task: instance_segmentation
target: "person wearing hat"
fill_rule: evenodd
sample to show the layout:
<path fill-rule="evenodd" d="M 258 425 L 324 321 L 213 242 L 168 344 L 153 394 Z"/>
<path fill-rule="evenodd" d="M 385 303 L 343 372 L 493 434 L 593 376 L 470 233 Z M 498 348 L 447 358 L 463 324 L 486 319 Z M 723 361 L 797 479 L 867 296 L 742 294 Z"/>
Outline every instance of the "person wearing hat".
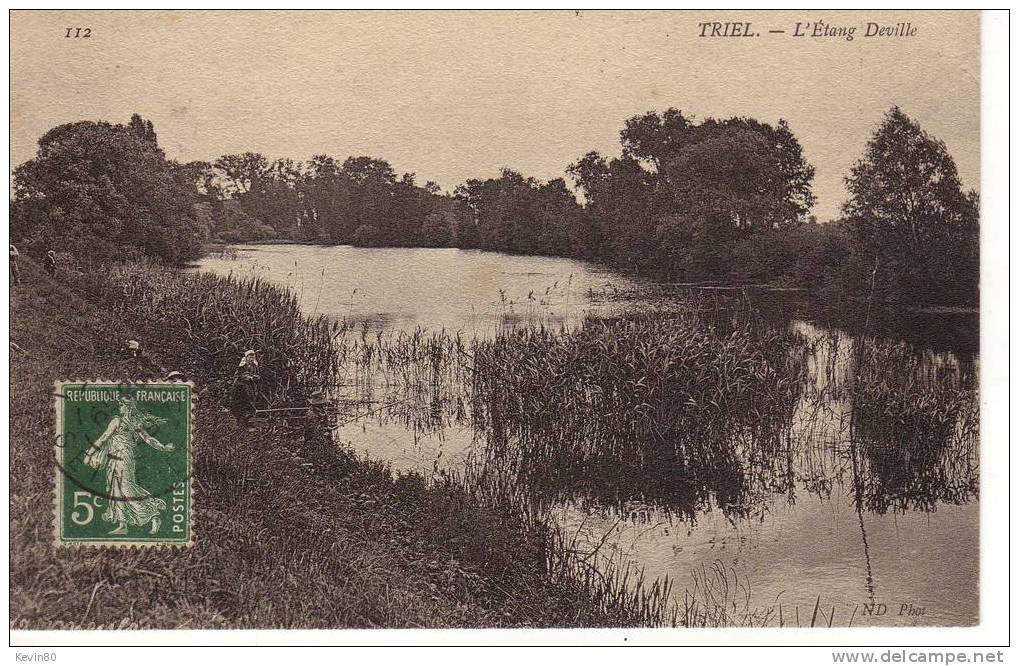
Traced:
<path fill-rule="evenodd" d="M 9 244 L 9 258 L 11 282 L 12 286 L 20 285 L 20 272 L 18 264 L 19 252 L 14 244 Z"/>
<path fill-rule="evenodd" d="M 55 277 L 57 273 L 57 264 L 56 255 L 55 251 L 51 249 L 47 252 L 45 262 L 45 266 L 47 271 L 51 276 Z"/>
<path fill-rule="evenodd" d="M 255 412 L 258 394 L 259 368 L 256 351 L 251 349 L 244 352 L 236 371 L 234 393 L 234 415 L 241 427 L 247 427 L 249 421 Z"/>
<path fill-rule="evenodd" d="M 133 339 L 125 340 L 124 347 L 129 358 L 133 364 L 135 372 L 140 372 L 144 361 L 145 361 L 145 355 L 139 342 Z"/>

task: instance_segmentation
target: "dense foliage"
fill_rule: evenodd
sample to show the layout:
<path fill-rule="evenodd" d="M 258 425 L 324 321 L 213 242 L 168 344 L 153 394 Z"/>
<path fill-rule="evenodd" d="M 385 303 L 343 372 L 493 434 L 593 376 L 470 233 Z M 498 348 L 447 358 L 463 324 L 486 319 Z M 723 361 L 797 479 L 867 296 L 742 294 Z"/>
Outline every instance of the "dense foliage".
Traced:
<path fill-rule="evenodd" d="M 785 120 L 774 126 L 749 118 L 695 120 L 674 109 L 634 116 L 623 124 L 618 158 L 589 152 L 566 168 L 575 192 L 562 177 L 543 182 L 506 168 L 495 178 L 470 179 L 444 194 L 434 181 L 419 185 L 413 173 L 398 175 L 388 161 L 368 156 L 340 159 L 318 154 L 307 162 L 267 158 L 259 153 L 227 154 L 212 162 L 173 163 L 159 150 L 152 124 L 135 115 L 127 126 L 82 121 L 53 129 L 40 140 L 38 156 L 16 169 L 11 234 L 35 253 L 50 247 L 82 248 L 100 256 L 141 253 L 177 263 L 197 256 L 204 237 L 227 242 L 281 240 L 365 246 L 450 247 L 589 259 L 654 279 L 687 282 L 765 283 L 804 288 L 829 296 L 866 296 L 934 303 L 974 303 L 977 299 L 979 268 L 978 198 L 975 192 L 963 193 L 954 162 L 943 143 L 931 137 L 896 107 L 889 112 L 846 179 L 850 195 L 841 219 L 819 225 L 811 214 L 813 169 Z"/>
<path fill-rule="evenodd" d="M 11 238 L 24 244 L 30 253 L 43 254 L 49 249 L 60 249 L 100 258 L 116 258 L 144 254 L 176 264 L 200 256 L 205 233 L 192 206 L 198 196 L 185 168 L 167 159 L 158 145 L 152 124 L 135 115 L 127 126 L 87 121 L 65 124 L 50 130 L 40 139 L 37 155 L 14 170 L 14 199 L 12 203 Z"/>
<path fill-rule="evenodd" d="M 876 287 L 885 293 L 915 300 L 966 301 L 975 299 L 979 281 L 979 201 L 975 191 L 963 192 L 955 164 L 944 143 L 930 136 L 896 106 L 886 114 L 883 124 L 868 143 L 864 157 L 853 167 L 846 181 L 851 197 L 844 207 L 844 216 L 860 248 L 874 262 Z"/>
<path fill-rule="evenodd" d="M 673 108 L 660 115 L 652 112 L 629 119 L 621 133 L 622 156 L 610 160 L 593 151 L 567 169 L 586 198 L 585 213 L 600 241 L 596 253 L 612 264 L 652 276 L 684 280 L 725 279 L 731 275 L 735 243 L 767 230 L 792 228 L 803 222 L 814 200 L 810 187 L 814 169 L 803 159 L 801 147 L 783 120 L 776 128 L 745 117 L 719 121 L 710 118 L 697 124 Z"/>
<path fill-rule="evenodd" d="M 352 157 L 342 161 L 320 154 L 306 164 L 284 159 L 271 162 L 260 154 L 225 155 L 212 163 L 194 163 L 196 183 L 206 199 L 205 214 L 217 236 L 225 240 L 281 238 L 373 246 L 442 246 L 599 259 L 621 268 L 657 277 L 728 278 L 734 245 L 742 239 L 766 230 L 791 228 L 803 221 L 814 200 L 809 187 L 814 171 L 803 159 L 801 147 L 783 120 L 775 127 L 746 118 L 695 123 L 673 108 L 661 115 L 652 112 L 629 119 L 621 134 L 623 157 L 609 160 L 592 151 L 567 169 L 585 199 L 583 206 L 562 177 L 544 183 L 506 168 L 496 178 L 469 179 L 444 196 L 433 182 L 418 187 L 413 174 L 398 175 L 386 161 L 369 157 Z"/>

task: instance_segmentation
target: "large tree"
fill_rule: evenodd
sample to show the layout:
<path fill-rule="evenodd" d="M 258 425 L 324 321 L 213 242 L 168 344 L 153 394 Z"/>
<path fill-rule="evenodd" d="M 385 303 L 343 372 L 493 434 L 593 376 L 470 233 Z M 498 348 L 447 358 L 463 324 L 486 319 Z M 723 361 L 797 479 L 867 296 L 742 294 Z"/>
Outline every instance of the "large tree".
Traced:
<path fill-rule="evenodd" d="M 193 170 L 168 160 L 158 146 L 152 124 L 135 115 L 129 125 L 85 121 L 62 125 L 49 131 L 39 141 L 37 156 L 15 169 L 12 220 L 12 238 L 26 243 L 31 251 L 57 248 L 111 258 L 139 252 L 174 263 L 184 262 L 200 255 L 204 232 L 193 207 L 198 199 Z"/>
<path fill-rule="evenodd" d="M 563 179 L 557 178 L 545 183 L 507 168 L 501 171 L 499 177 L 484 180 L 470 179 L 456 188 L 454 198 L 468 213 L 468 223 L 460 226 L 459 244 L 463 247 L 476 247 L 488 250 L 535 255 L 568 256 L 586 256 L 589 252 L 585 242 L 584 219 L 579 205 Z"/>
<path fill-rule="evenodd" d="M 803 159 L 802 148 L 783 119 L 774 127 L 750 118 L 738 117 L 719 121 L 709 118 L 697 124 L 673 108 L 661 115 L 652 112 L 629 119 L 621 133 L 623 155 L 648 166 L 655 176 L 657 191 L 668 214 L 683 213 L 720 215 L 735 228 L 744 232 L 794 225 L 802 222 L 815 200 L 810 186 L 815 170 Z"/>
<path fill-rule="evenodd" d="M 873 257 L 878 285 L 890 295 L 913 300 L 975 300 L 977 293 L 979 270 L 979 206 L 976 191 L 964 192 L 954 161 L 943 142 L 931 136 L 897 107 L 892 107 L 868 143 L 863 158 L 854 165 L 845 181 L 851 197 L 843 206 L 843 214 L 862 247 Z"/>
<path fill-rule="evenodd" d="M 805 160 L 800 145 L 783 119 L 774 127 L 747 117 L 697 122 L 674 108 L 660 114 L 654 111 L 629 118 L 620 134 L 622 157 L 610 160 L 590 152 L 567 169 L 585 196 L 585 212 L 592 221 L 588 228 L 599 230 L 598 254 L 616 265 L 649 274 L 686 279 L 726 279 L 732 268 L 732 248 L 738 240 L 765 230 L 787 229 L 802 224 L 815 200 L 810 187 L 815 171 Z"/>
<path fill-rule="evenodd" d="M 655 272 L 655 259 L 652 255 L 655 242 L 654 224 L 660 213 L 657 176 L 646 170 L 634 156 L 607 159 L 596 152 L 590 152 L 568 168 L 567 173 L 573 178 L 585 199 L 584 213 L 587 219 L 586 228 L 594 240 L 594 250 L 600 258 L 620 267 L 642 273 Z"/>

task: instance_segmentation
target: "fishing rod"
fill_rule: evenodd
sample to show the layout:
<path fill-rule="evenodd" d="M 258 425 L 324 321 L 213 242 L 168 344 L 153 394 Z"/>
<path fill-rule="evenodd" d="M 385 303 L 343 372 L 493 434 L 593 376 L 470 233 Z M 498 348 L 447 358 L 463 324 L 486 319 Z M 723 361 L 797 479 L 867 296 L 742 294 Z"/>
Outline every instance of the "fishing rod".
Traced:
<path fill-rule="evenodd" d="M 385 409 L 407 403 L 409 400 L 401 400 L 385 404 L 377 408 L 356 416 L 346 421 L 330 426 L 328 430 L 333 430 L 365 418 Z"/>
<path fill-rule="evenodd" d="M 305 411 L 310 410 L 316 407 L 308 405 L 310 406 L 304 406 L 282 407 L 275 408 L 255 409 L 255 414 L 261 413 L 265 413 L 287 411 Z"/>

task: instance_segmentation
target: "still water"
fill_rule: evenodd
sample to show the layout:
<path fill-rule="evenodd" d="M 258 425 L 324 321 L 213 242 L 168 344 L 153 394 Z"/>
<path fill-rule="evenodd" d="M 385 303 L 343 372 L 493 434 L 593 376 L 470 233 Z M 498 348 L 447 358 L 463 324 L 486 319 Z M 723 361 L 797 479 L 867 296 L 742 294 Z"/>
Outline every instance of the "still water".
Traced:
<path fill-rule="evenodd" d="M 609 507 L 590 500 L 562 501 L 553 512 L 559 524 L 581 544 L 602 544 L 602 553 L 614 562 L 642 567 L 649 580 L 667 574 L 674 582 L 673 593 L 681 604 L 688 589 L 696 594 L 728 584 L 730 601 L 771 625 L 826 624 L 834 611 L 833 625 L 970 625 L 978 622 L 978 506 L 975 453 L 946 451 L 950 480 L 942 475 L 929 484 L 880 469 L 861 469 L 857 453 L 847 454 L 845 427 L 851 407 L 825 390 L 832 366 L 844 374 L 851 335 L 828 335 L 838 327 L 853 332 L 854 315 L 815 312 L 809 305 L 762 295 L 757 307 L 809 340 L 830 341 L 815 347 L 808 372 L 812 397 L 799 403 L 789 437 L 797 450 L 789 451 L 782 483 L 771 482 L 755 489 L 751 508 L 702 503 L 691 516 L 650 500 Z M 447 249 L 375 249 L 286 245 L 240 246 L 237 256 L 205 258 L 198 267 L 221 274 L 253 275 L 286 285 L 299 295 L 306 312 L 352 322 L 374 334 L 418 330 L 458 332 L 467 337 L 490 337 L 502 327 L 528 322 L 572 329 L 588 314 L 602 315 L 647 305 L 608 297 L 636 285 L 630 279 L 581 261 Z M 440 428 L 382 412 L 367 415 L 341 427 L 336 436 L 359 452 L 391 463 L 395 470 L 430 474 L 460 469 L 483 453 L 484 441 L 462 418 L 445 420 Z M 975 322 L 969 319 L 876 313 L 873 320 L 879 334 L 916 343 L 920 330 L 918 353 L 929 372 L 976 373 Z M 911 489 L 906 501 L 887 501 L 887 486 Z M 974 490 L 959 493 L 956 483 Z"/>

